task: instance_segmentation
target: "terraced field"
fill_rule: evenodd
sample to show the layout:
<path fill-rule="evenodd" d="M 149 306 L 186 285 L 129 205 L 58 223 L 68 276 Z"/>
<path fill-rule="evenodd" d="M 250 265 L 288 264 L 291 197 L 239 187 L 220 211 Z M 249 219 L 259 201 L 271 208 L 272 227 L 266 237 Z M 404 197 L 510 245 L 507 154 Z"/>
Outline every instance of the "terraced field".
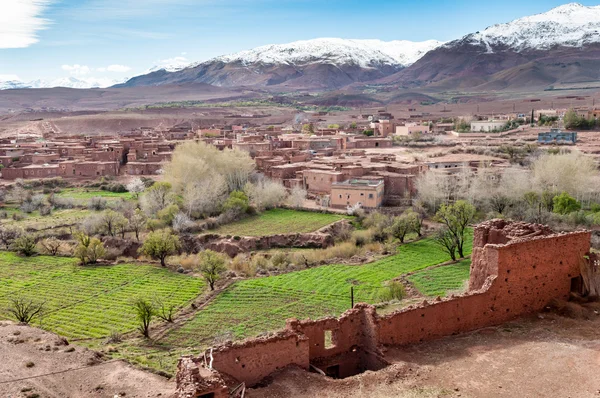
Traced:
<path fill-rule="evenodd" d="M 466 281 L 468 280 L 470 268 L 470 260 L 463 260 L 461 262 L 447 266 L 432 268 L 417 272 L 407 278 L 423 295 L 434 297 L 437 296 L 444 296 L 449 292 L 462 290 Z"/>
<path fill-rule="evenodd" d="M 136 328 L 135 314 L 132 310 L 132 301 L 137 297 L 159 298 L 170 304 L 180 307 L 186 304 L 200 293 L 204 286 L 201 280 L 152 266 L 122 264 L 113 266 L 82 267 L 77 265 L 77 260 L 69 258 L 39 256 L 31 258 L 21 258 L 12 253 L 0 252 L 0 308 L 7 308 L 11 297 L 23 297 L 47 302 L 44 316 L 36 323 L 43 328 L 70 338 L 98 338 L 107 336 L 112 332 L 129 332 Z M 5 311 L 0 311 L 0 317 L 6 317 Z"/>
<path fill-rule="evenodd" d="M 204 343 L 211 344 L 215 336 L 225 335 L 236 338 L 244 338 L 283 327 L 287 318 L 319 318 L 329 315 L 338 315 L 351 307 L 350 288 L 354 286 L 355 302 L 375 302 L 384 282 L 391 280 L 401 275 L 422 270 L 447 261 L 448 257 L 430 238 L 401 246 L 397 254 L 379 261 L 361 266 L 337 265 L 326 266 L 267 278 L 261 278 L 238 282 L 220 295 L 207 307 L 198 313 L 195 317 L 180 328 L 174 330 L 166 336 L 165 343 L 175 346 L 197 345 Z M 468 259 L 458 266 L 458 271 L 447 271 L 455 267 L 440 267 L 420 277 L 422 281 L 432 278 L 429 284 L 422 284 L 426 290 L 425 294 L 435 293 L 444 289 L 448 286 L 452 289 L 459 288 L 468 276 Z M 466 252 L 470 253 L 472 246 L 472 240 L 470 236 L 466 246 Z M 436 272 L 441 278 L 438 284 Z"/>
<path fill-rule="evenodd" d="M 279 234 L 298 233 L 304 233 L 313 232 L 346 217 L 341 215 L 311 212 L 307 212 L 284 209 L 272 209 L 255 216 L 249 217 L 240 221 L 225 225 L 212 232 L 223 235 L 254 236 L 263 236 Z"/>

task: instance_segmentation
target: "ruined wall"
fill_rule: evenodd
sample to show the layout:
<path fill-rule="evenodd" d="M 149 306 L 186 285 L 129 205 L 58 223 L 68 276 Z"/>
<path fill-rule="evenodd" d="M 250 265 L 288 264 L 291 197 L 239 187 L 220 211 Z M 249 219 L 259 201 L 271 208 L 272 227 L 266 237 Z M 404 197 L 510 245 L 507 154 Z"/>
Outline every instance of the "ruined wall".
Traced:
<path fill-rule="evenodd" d="M 554 298 L 568 298 L 571 288 L 571 279 L 580 275 L 580 263 L 585 255 L 590 249 L 590 232 L 578 232 L 569 234 L 559 234 L 529 238 L 517 238 L 505 244 L 488 244 L 481 250 L 474 251 L 472 279 L 480 280 L 486 277 L 479 290 L 470 292 L 462 296 L 441 300 L 432 304 L 425 303 L 420 306 L 409 308 L 379 319 L 379 340 L 380 344 L 399 345 L 413 343 L 472 330 L 486 326 L 495 325 L 525 314 L 541 310 Z"/>
<path fill-rule="evenodd" d="M 308 368 L 311 363 L 322 367 L 328 373 L 335 372 L 336 378 L 355 374 L 357 369 L 378 370 L 386 365 L 379 350 L 380 345 L 403 345 L 447 336 L 499 324 L 522 315 L 541 310 L 554 298 L 569 298 L 573 278 L 579 278 L 581 263 L 590 249 L 590 232 L 555 234 L 546 227 L 519 223 L 507 223 L 501 220 L 495 220 L 476 227 L 470 285 L 475 288 L 464 295 L 427 302 L 381 317 L 377 315 L 374 307 L 360 303 L 339 318 L 330 318 L 314 321 L 289 320 L 285 331 L 271 338 L 261 338 L 219 348 L 215 354 L 214 369 L 252 386 L 276 370 L 292 364 Z M 326 335 L 331 332 L 331 344 L 326 346 Z"/>
<path fill-rule="evenodd" d="M 309 342 L 306 337 L 295 333 L 284 332 L 268 338 L 259 338 L 242 343 L 225 345 L 213 352 L 213 368 L 224 374 L 231 375 L 240 382 L 244 382 L 249 386 L 255 385 L 271 373 L 290 365 L 297 365 L 305 369 L 309 369 Z"/>

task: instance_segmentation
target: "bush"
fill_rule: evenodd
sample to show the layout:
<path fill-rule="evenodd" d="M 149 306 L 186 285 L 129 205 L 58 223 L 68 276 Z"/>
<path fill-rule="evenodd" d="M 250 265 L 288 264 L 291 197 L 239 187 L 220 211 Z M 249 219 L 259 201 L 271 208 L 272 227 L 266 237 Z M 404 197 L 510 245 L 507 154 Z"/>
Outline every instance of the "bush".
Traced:
<path fill-rule="evenodd" d="M 107 200 L 101 197 L 92 197 L 88 202 L 88 209 L 98 211 L 104 210 L 107 206 Z"/>
<path fill-rule="evenodd" d="M 42 248 L 43 253 L 48 255 L 55 256 L 59 253 L 61 248 L 63 244 L 64 243 L 59 240 L 55 238 L 52 237 L 45 239 L 40 242 L 40 245 Z"/>
<path fill-rule="evenodd" d="M 271 260 L 271 264 L 276 268 L 280 269 L 284 269 L 288 267 L 291 263 L 289 257 L 286 252 L 281 251 L 279 251 L 272 255 Z"/>
<path fill-rule="evenodd" d="M 378 298 L 380 302 L 387 302 L 391 301 L 396 300 L 400 301 L 406 297 L 406 292 L 404 287 L 401 282 L 395 281 L 389 281 L 386 285 L 378 294 Z"/>
<path fill-rule="evenodd" d="M 92 238 L 84 233 L 80 233 L 76 235 L 78 243 L 74 251 L 74 256 L 77 257 L 82 265 L 91 264 L 95 263 L 106 254 L 106 250 L 103 244 L 100 240 L 96 238 Z"/>
<path fill-rule="evenodd" d="M 232 191 L 229 197 L 224 204 L 223 207 L 224 212 L 229 212 L 246 213 L 249 207 L 249 199 L 247 195 L 242 191 Z"/>
<path fill-rule="evenodd" d="M 48 200 L 51 205 L 56 209 L 71 209 L 75 207 L 75 202 L 72 198 L 62 197 L 53 196 L 49 196 Z"/>
<path fill-rule="evenodd" d="M 230 269 L 243 274 L 250 277 L 254 276 L 256 273 L 256 268 L 251 260 L 249 255 L 244 253 L 245 254 L 239 254 L 231 261 L 230 265 Z"/>
<path fill-rule="evenodd" d="M 33 255 L 37 253 L 36 244 L 36 238 L 31 235 L 21 235 L 15 239 L 11 246 L 12 250 L 24 256 L 28 257 Z"/>

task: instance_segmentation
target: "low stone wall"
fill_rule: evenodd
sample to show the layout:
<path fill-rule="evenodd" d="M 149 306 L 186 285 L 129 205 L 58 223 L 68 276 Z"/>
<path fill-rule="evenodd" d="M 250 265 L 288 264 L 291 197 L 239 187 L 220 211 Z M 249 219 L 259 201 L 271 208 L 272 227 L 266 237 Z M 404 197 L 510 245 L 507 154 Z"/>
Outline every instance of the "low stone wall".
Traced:
<path fill-rule="evenodd" d="M 317 249 L 331 247 L 335 242 L 335 236 L 344 228 L 351 228 L 350 223 L 346 220 L 341 220 L 312 233 L 285 234 L 255 237 L 245 237 L 240 236 L 232 237 L 228 237 L 216 234 L 188 235 L 181 238 L 185 247 L 197 251 L 204 249 L 208 249 L 226 254 L 234 258 L 237 254 L 260 250 L 264 250 L 280 248 L 313 248 Z"/>
<path fill-rule="evenodd" d="M 541 310 L 554 298 L 568 298 L 574 281 L 580 276 L 580 267 L 590 249 L 590 232 L 555 233 L 543 226 L 494 220 L 477 226 L 474 233 L 474 247 L 469 292 L 460 296 L 426 302 L 380 317 L 372 306 L 360 303 L 339 318 L 330 318 L 314 321 L 288 320 L 285 331 L 268 340 L 250 340 L 240 345 L 231 345 L 217 349 L 213 368 L 251 386 L 277 369 L 293 364 L 308 368 L 310 363 L 334 368 L 342 377 L 357 368 L 383 367 L 379 347 L 383 345 L 404 345 L 469 331 L 498 324 L 522 315 Z M 248 371 L 239 368 L 239 358 L 266 358 L 276 353 L 276 357 L 265 361 L 260 360 Z M 330 346 L 326 346 L 326 337 L 331 334 Z"/>

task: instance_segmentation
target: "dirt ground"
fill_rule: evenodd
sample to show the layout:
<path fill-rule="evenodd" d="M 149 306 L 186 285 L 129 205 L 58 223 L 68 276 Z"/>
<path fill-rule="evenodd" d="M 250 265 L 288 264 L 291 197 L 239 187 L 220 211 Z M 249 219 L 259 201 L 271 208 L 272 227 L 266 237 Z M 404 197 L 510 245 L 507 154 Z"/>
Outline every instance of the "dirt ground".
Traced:
<path fill-rule="evenodd" d="M 403 348 L 392 348 L 385 353 L 386 359 L 393 364 L 380 372 L 368 372 L 342 380 L 335 380 L 294 368 L 287 369 L 274 377 L 272 383 L 264 388 L 250 390 L 248 396 L 253 398 L 334 397 L 388 397 L 417 398 L 450 397 L 553 397 L 576 398 L 600 397 L 600 318 L 589 321 L 569 319 L 552 314 L 542 314 L 492 328 L 488 328 L 471 333 Z"/>
<path fill-rule="evenodd" d="M 72 398 L 105 397 L 109 398 L 120 397 L 136 398 L 155 397 L 168 397 L 175 391 L 175 384 L 157 375 L 139 370 L 121 361 L 107 362 L 96 356 L 94 352 L 75 345 L 65 345 L 61 339 L 53 334 L 34 328 L 3 322 L 0 326 L 0 397 L 7 398 Z"/>

